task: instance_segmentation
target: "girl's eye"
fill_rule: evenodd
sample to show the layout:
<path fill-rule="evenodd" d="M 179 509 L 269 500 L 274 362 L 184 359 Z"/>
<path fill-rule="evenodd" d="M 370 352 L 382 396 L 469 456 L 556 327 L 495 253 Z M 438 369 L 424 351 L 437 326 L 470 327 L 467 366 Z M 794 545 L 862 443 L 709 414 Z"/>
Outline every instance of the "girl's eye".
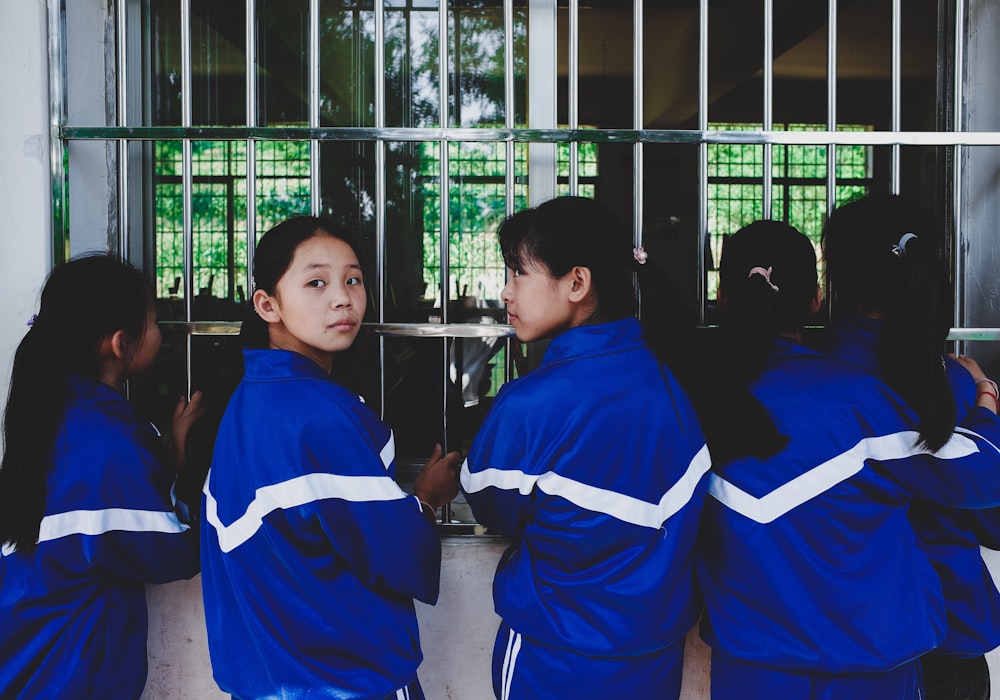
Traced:
<path fill-rule="evenodd" d="M 349 286 L 354 286 L 362 284 L 362 280 L 361 277 L 351 277 L 347 279 L 346 284 Z"/>
<path fill-rule="evenodd" d="M 522 276 L 522 271 L 519 269 L 513 268 L 511 272 L 513 277 L 518 277 Z"/>
<path fill-rule="evenodd" d="M 317 288 L 321 288 L 326 286 L 326 281 L 319 279 L 313 279 L 308 282 L 306 286 Z"/>

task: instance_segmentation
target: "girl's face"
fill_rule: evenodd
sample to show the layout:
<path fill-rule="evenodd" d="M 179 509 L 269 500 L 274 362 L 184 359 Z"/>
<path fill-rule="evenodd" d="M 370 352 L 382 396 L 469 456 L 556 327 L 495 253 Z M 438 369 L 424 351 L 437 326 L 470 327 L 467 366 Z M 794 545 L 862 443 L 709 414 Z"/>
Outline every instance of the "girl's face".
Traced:
<path fill-rule="evenodd" d="M 350 245 L 329 235 L 320 233 L 299 244 L 288 269 L 278 282 L 273 296 L 260 289 L 254 293 L 254 304 L 263 319 L 269 323 L 270 347 L 294 351 L 309 358 L 327 370 L 331 368 L 334 355 L 350 347 L 358 333 L 366 308 L 366 296 L 359 262 Z"/>
<path fill-rule="evenodd" d="M 522 270 L 508 269 L 508 281 L 501 293 L 501 298 L 507 306 L 509 321 L 515 328 L 517 338 L 524 343 L 553 337 L 570 328 L 576 323 L 576 309 L 570 300 L 573 289 L 573 272 L 560 279 L 554 278 L 544 264 L 528 260 Z"/>

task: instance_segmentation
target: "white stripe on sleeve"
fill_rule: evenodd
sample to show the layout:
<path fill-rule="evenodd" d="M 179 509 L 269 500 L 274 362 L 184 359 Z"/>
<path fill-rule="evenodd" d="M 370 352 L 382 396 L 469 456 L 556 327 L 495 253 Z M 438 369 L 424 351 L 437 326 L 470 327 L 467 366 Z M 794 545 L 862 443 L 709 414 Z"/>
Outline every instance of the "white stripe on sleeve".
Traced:
<path fill-rule="evenodd" d="M 45 542 L 76 534 L 87 535 L 98 535 L 113 531 L 179 533 L 189 529 L 188 525 L 181 523 L 173 512 L 140 510 L 119 508 L 96 510 L 79 510 L 44 516 L 40 523 L 38 543 Z"/>
<path fill-rule="evenodd" d="M 712 466 L 707 446 L 703 446 L 689 464 L 681 478 L 670 487 L 657 503 L 652 503 L 610 490 L 589 485 L 552 472 L 539 475 L 527 474 L 521 471 L 489 468 L 474 474 L 470 471 L 467 459 L 463 467 L 461 477 L 463 488 L 468 492 L 475 492 L 491 487 L 518 492 L 526 496 L 536 486 L 545 493 L 563 498 L 584 509 L 605 514 L 627 523 L 645 527 L 658 528 L 690 501 L 702 477 Z"/>
<path fill-rule="evenodd" d="M 348 476 L 325 473 L 311 473 L 257 489 L 253 500 L 242 515 L 226 527 L 219 518 L 217 502 L 209 490 L 210 476 L 206 481 L 204 492 L 206 496 L 205 517 L 216 530 L 220 547 L 223 552 L 231 551 L 251 538 L 261 526 L 263 517 L 276 510 L 292 508 L 325 499 L 339 499 L 357 503 L 370 502 L 382 502 L 409 498 L 389 476 Z"/>
<path fill-rule="evenodd" d="M 715 473 L 709 476 L 709 493 L 720 502 L 736 512 L 759 523 L 769 523 L 860 472 L 868 459 L 886 461 L 931 453 L 926 447 L 918 444 L 919 434 L 913 431 L 904 431 L 887 435 L 862 439 L 854 447 L 811 469 L 760 497 L 755 497 Z M 939 459 L 959 459 L 979 451 L 977 445 L 965 435 L 955 433 L 944 446 L 934 454 Z"/>

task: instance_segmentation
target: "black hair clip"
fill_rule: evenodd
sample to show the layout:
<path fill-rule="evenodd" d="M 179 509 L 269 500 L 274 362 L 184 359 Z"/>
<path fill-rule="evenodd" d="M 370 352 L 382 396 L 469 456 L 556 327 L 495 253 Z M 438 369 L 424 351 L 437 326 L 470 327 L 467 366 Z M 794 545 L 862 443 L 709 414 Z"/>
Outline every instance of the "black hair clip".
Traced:
<path fill-rule="evenodd" d="M 893 254 L 900 257 L 906 255 L 906 244 L 912 239 L 917 238 L 917 235 L 911 232 L 908 232 L 902 235 L 898 243 L 892 246 L 891 250 Z"/>

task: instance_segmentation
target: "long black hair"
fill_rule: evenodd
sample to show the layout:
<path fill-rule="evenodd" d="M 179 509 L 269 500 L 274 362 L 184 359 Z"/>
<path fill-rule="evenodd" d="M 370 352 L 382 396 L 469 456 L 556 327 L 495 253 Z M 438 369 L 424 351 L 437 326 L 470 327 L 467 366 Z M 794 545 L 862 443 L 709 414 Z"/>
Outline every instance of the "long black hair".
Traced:
<path fill-rule="evenodd" d="M 816 254 L 812 242 L 794 227 L 778 221 L 760 220 L 743 227 L 725 241 L 719 271 L 719 332 L 707 355 L 715 369 L 715 381 L 727 384 L 724 413 L 713 417 L 723 425 L 718 432 L 725 435 L 725 443 L 716 450 L 722 462 L 743 455 L 751 455 L 763 458 L 775 454 L 787 444 L 788 438 L 779 432 L 766 408 L 754 397 L 747 387 L 762 372 L 779 336 L 799 333 L 811 315 L 817 294 Z"/>
<path fill-rule="evenodd" d="M 828 276 L 833 296 L 832 310 L 836 316 L 843 313 L 879 316 L 883 322 L 877 349 L 880 373 L 888 385 L 895 390 L 919 416 L 920 443 L 936 451 L 950 438 L 956 423 L 956 407 L 942 358 L 953 315 L 953 292 L 947 267 L 942 255 L 944 239 L 942 230 L 929 210 L 900 195 L 868 195 L 835 209 L 824 227 L 823 244 Z"/>
<path fill-rule="evenodd" d="M 210 467 L 216 435 L 229 400 L 242 380 L 244 372 L 243 349 L 265 349 L 269 347 L 268 324 L 255 313 L 252 294 L 246 305 L 238 339 L 227 347 L 221 356 L 220 365 L 214 373 L 214 382 L 203 390 L 203 414 L 189 430 L 185 447 L 185 467 L 178 477 L 177 495 L 188 504 L 192 517 L 198 517 L 199 495 Z M 262 236 L 255 249 L 253 263 L 253 278 L 254 290 L 263 290 L 274 296 L 279 281 L 289 268 L 300 244 L 318 235 L 327 235 L 347 243 L 361 261 L 357 245 L 345 227 L 329 219 L 309 216 L 296 216 L 283 221 L 270 229 Z"/>
<path fill-rule="evenodd" d="M 121 329 L 133 351 L 141 344 L 153 302 L 153 291 L 140 270 L 109 255 L 96 254 L 78 257 L 52 270 L 42 290 L 39 311 L 15 353 L 8 397 L 3 422 L 4 451 L 0 475 L 0 543 L 11 544 L 22 550 L 35 547 L 46 500 L 46 478 L 52 463 L 52 452 L 58 428 L 66 408 L 68 377 L 74 375 L 98 380 L 102 367 L 101 342 Z"/>

